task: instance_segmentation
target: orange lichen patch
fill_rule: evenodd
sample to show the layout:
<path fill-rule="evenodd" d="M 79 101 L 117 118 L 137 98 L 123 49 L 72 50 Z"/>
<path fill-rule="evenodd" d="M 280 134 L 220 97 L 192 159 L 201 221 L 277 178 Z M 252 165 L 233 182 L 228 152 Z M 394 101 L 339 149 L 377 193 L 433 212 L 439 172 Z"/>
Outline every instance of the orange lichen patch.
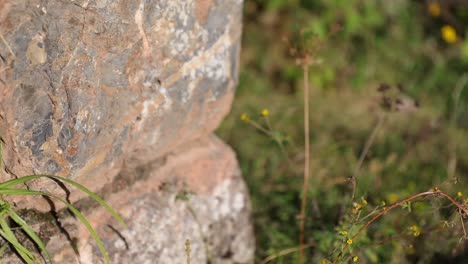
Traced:
<path fill-rule="evenodd" d="M 206 21 L 212 4 L 212 0 L 198 0 L 196 4 L 196 8 L 195 15 L 199 23 L 204 24 L 205 24 Z"/>
<path fill-rule="evenodd" d="M 57 163 L 57 167 L 61 169 L 61 170 L 55 173 L 56 175 L 61 176 L 67 176 L 70 172 L 69 167 L 70 169 L 70 163 L 65 157 L 62 153 L 57 152 L 57 150 L 60 150 L 56 140 L 52 138 L 43 143 L 40 149 L 44 152 L 43 153 L 50 157 L 52 157 L 53 161 Z"/>
<path fill-rule="evenodd" d="M 67 157 L 71 157 L 75 156 L 79 149 L 79 143 L 82 139 L 84 137 L 80 134 L 76 133 L 70 140 L 66 149 L 66 155 Z"/>

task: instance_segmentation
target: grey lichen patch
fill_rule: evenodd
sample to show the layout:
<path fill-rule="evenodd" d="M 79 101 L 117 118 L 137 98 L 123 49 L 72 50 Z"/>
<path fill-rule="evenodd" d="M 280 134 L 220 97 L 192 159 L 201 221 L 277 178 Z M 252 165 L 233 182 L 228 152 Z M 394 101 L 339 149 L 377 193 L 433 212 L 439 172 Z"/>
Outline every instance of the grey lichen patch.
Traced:
<path fill-rule="evenodd" d="M 31 65 L 42 64 L 44 64 L 47 60 L 47 54 L 45 46 L 44 38 L 44 34 L 38 33 L 33 37 L 29 43 L 26 53 L 26 56 Z"/>
<path fill-rule="evenodd" d="M 68 145 L 68 143 L 72 137 L 72 132 L 68 126 L 67 125 L 69 124 L 65 124 L 60 131 L 59 134 L 57 141 L 58 141 L 58 146 L 60 147 L 62 151 L 65 151 Z"/>
<path fill-rule="evenodd" d="M 123 88 L 128 87 L 128 80 L 125 75 L 125 65 L 127 64 L 129 53 L 127 51 L 117 54 L 113 54 L 106 57 L 102 63 L 101 74 L 100 78 L 102 83 L 110 87 Z"/>
<path fill-rule="evenodd" d="M 48 138 L 53 135 L 53 130 L 51 118 L 52 114 L 49 114 L 45 119 L 41 120 L 33 127 L 32 134 L 32 143 L 31 147 L 33 154 L 37 155 L 38 154 L 42 151 L 41 148 Z M 28 142 L 27 145 L 29 144 Z"/>
<path fill-rule="evenodd" d="M 22 125 L 24 133 L 22 135 L 23 140 L 25 140 L 26 144 L 32 151 L 35 155 L 40 153 L 42 144 L 53 134 L 52 117 L 52 105 L 45 92 L 39 87 L 27 84 L 21 84 L 14 92 L 16 100 L 15 105 L 18 112 L 18 116 L 23 122 L 17 124 L 20 126 Z"/>

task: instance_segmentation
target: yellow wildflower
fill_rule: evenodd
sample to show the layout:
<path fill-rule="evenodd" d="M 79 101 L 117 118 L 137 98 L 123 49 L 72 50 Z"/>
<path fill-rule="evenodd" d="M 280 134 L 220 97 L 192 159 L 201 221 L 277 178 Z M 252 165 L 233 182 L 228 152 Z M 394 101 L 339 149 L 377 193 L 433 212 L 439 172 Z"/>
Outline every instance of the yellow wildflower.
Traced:
<path fill-rule="evenodd" d="M 326 264 L 329 262 L 325 259 L 322 259 L 321 264 Z"/>
<path fill-rule="evenodd" d="M 344 230 L 340 232 L 340 234 L 345 236 L 348 235 L 348 232 Z"/>
<path fill-rule="evenodd" d="M 452 44 L 456 42 L 457 42 L 458 37 L 456 31 L 453 27 L 449 25 L 446 25 L 441 28 L 441 35 L 445 42 Z"/>
<path fill-rule="evenodd" d="M 353 262 L 357 262 L 359 258 L 357 257 L 359 256 L 354 256 L 353 258 Z"/>
<path fill-rule="evenodd" d="M 363 206 L 359 203 L 353 203 L 354 208 L 353 208 L 352 212 L 353 214 L 357 214 L 362 208 Z"/>
<path fill-rule="evenodd" d="M 352 239 L 349 239 L 345 242 L 349 245 L 352 245 L 353 241 Z"/>
<path fill-rule="evenodd" d="M 457 192 L 457 196 L 460 197 L 464 196 L 463 195 L 462 192 Z"/>
<path fill-rule="evenodd" d="M 243 113 L 241 116 L 241 120 L 248 123 L 251 121 L 249 117 L 246 113 Z"/>
<path fill-rule="evenodd" d="M 267 109 L 263 109 L 261 113 L 261 115 L 265 117 L 269 116 L 269 110 Z"/>
<path fill-rule="evenodd" d="M 427 7 L 427 9 L 430 15 L 436 17 L 440 16 L 441 12 L 441 8 L 439 4 L 440 3 L 434 2 L 430 2 Z"/>
<path fill-rule="evenodd" d="M 420 235 L 421 231 L 419 226 L 415 225 L 414 225 L 410 227 L 410 229 L 413 233 L 413 236 L 418 237 Z"/>

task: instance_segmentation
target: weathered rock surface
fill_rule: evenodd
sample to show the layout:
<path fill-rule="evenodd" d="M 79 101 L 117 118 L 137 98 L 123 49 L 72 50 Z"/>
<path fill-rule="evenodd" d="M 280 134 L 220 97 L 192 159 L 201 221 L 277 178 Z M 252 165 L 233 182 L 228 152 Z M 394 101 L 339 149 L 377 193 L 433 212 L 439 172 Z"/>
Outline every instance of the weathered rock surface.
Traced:
<path fill-rule="evenodd" d="M 240 174 L 234 152 L 214 136 L 208 136 L 177 149 L 158 161 L 139 168 L 127 175 L 120 175 L 128 187 L 124 190 L 110 195 L 106 200 L 121 213 L 128 222 L 130 229 L 122 230 L 105 209 L 97 207 L 89 209 L 86 213 L 93 225 L 100 227 L 97 232 L 101 235 L 113 263 L 187 263 L 186 242 L 190 241 L 190 255 L 191 263 L 231 263 L 253 263 L 254 242 L 250 220 L 250 204 L 248 194 Z M 48 249 L 53 253 L 55 263 L 102 263 L 102 256 L 85 227 L 72 218 L 67 218 L 60 221 L 72 239 L 79 238 L 78 250 L 80 257 L 76 255 L 65 236 L 61 232 L 49 238 Z M 42 226 L 41 233 L 54 228 Z M 120 231 L 120 237 L 108 224 Z M 22 263 L 11 260 L 5 263 Z"/>
<path fill-rule="evenodd" d="M 186 1 L 88 1 L 64 1 L 16 0 L 12 1 L 0 1 L 0 22 L 3 39 L 0 48 L 2 60 L 0 99 L 0 134 L 6 144 L 5 161 L 11 173 L 1 173 L 0 180 L 33 173 L 47 173 L 65 176 L 80 182 L 93 181 L 93 189 L 98 190 L 111 181 L 125 164 L 134 167 L 155 160 L 174 148 L 208 133 L 214 129 L 229 110 L 237 77 L 237 67 L 241 26 L 241 0 L 214 1 L 210 0 Z"/>
<path fill-rule="evenodd" d="M 126 239 L 128 250 L 121 237 L 106 226 L 112 219 L 102 208 L 94 207 L 82 192 L 70 188 L 70 200 L 78 203 L 103 237 L 115 263 L 186 263 L 185 242 L 190 241 L 192 263 L 205 263 L 209 259 L 214 263 L 252 263 L 254 248 L 250 223 L 248 195 L 239 173 L 233 153 L 211 134 L 230 109 L 236 83 L 240 44 L 242 0 L 131 1 L 87 0 L 0 0 L 0 138 L 4 143 L 3 160 L 6 168 L 0 172 L 0 181 L 31 174 L 54 174 L 72 179 L 99 193 L 128 221 L 130 228 L 125 230 L 118 229 Z M 86 231 L 70 217 L 60 221 L 69 234 L 68 239 L 78 239 L 81 263 L 97 263 L 100 255 Z M 78 260 L 62 232 L 46 223 L 35 227 L 48 236 L 48 245 L 57 263 L 73 263 Z M 20 207 L 46 212 L 51 209 L 50 203 L 34 197 L 5 197 Z M 38 180 L 28 184 L 28 188 L 44 190 L 58 195 L 65 195 L 62 187 L 48 180 Z M 174 197 L 182 191 L 194 192 L 186 202 Z M 14 263 L 11 255 L 5 263 Z"/>

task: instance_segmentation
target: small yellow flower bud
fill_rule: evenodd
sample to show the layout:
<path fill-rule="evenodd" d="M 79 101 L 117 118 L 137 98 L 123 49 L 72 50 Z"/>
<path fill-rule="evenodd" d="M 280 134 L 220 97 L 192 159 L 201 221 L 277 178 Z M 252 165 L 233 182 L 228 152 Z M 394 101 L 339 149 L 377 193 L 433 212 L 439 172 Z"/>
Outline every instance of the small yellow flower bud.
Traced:
<path fill-rule="evenodd" d="M 444 41 L 450 44 L 456 43 L 458 38 L 456 30 L 451 26 L 450 25 L 446 25 L 441 28 L 441 34 Z"/>
<path fill-rule="evenodd" d="M 265 117 L 269 116 L 269 110 L 267 109 L 263 109 L 261 113 L 261 115 Z"/>
<path fill-rule="evenodd" d="M 248 123 L 251 121 L 249 117 L 246 113 L 243 113 L 241 116 L 241 120 Z"/>
<path fill-rule="evenodd" d="M 357 257 L 359 256 L 354 256 L 353 258 L 353 262 L 357 262 L 359 258 Z"/>
<path fill-rule="evenodd" d="M 353 240 L 351 239 L 349 239 L 345 242 L 349 245 L 352 245 L 353 244 Z"/>
<path fill-rule="evenodd" d="M 340 232 L 340 234 L 345 236 L 348 235 L 348 232 L 344 230 Z"/>
<path fill-rule="evenodd" d="M 419 226 L 415 225 L 414 225 L 410 227 L 410 229 L 413 233 L 413 236 L 418 237 L 420 235 L 421 231 Z"/>
<path fill-rule="evenodd" d="M 463 195 L 462 192 L 457 192 L 457 196 L 460 197 L 464 196 Z"/>

